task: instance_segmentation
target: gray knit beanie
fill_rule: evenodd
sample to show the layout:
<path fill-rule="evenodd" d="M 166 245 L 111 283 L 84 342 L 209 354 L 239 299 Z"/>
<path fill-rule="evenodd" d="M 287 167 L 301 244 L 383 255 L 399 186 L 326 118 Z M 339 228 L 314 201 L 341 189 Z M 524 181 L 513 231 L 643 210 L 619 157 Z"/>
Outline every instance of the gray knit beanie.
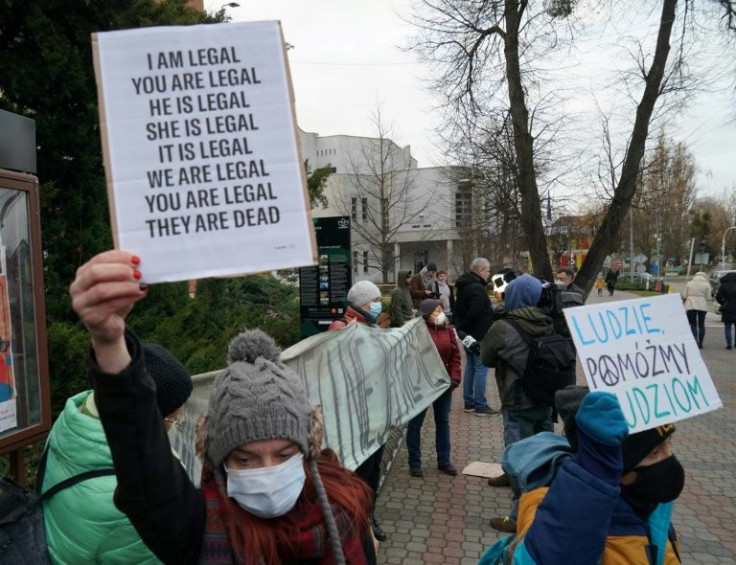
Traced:
<path fill-rule="evenodd" d="M 381 297 L 381 290 L 373 283 L 366 280 L 362 280 L 353 285 L 348 292 L 347 297 L 348 301 L 352 306 L 361 307 L 365 304 L 375 299 Z"/>
<path fill-rule="evenodd" d="M 247 443 L 263 440 L 284 439 L 292 441 L 298 445 L 306 457 L 309 453 L 308 440 L 311 408 L 301 379 L 294 371 L 280 362 L 280 352 L 273 339 L 258 330 L 249 330 L 238 335 L 231 341 L 228 351 L 228 368 L 216 377 L 210 393 L 208 412 L 207 433 L 209 441 L 207 457 L 218 468 L 234 448 Z"/>
<path fill-rule="evenodd" d="M 440 304 L 440 301 L 435 299 L 425 299 L 420 302 L 419 309 L 421 314 L 425 319 L 430 317 L 435 310 Z"/>
<path fill-rule="evenodd" d="M 293 370 L 280 361 L 280 351 L 272 338 L 259 330 L 248 330 L 233 338 L 227 352 L 229 366 L 216 377 L 210 394 L 206 424 L 204 455 L 213 468 L 216 479 L 226 494 L 222 464 L 232 450 L 241 445 L 256 441 L 280 439 L 292 441 L 299 446 L 309 467 L 325 522 L 336 564 L 342 565 L 346 563 L 335 518 L 320 476 L 316 459 L 320 446 L 310 444 L 310 434 L 317 423 L 301 379 Z"/>

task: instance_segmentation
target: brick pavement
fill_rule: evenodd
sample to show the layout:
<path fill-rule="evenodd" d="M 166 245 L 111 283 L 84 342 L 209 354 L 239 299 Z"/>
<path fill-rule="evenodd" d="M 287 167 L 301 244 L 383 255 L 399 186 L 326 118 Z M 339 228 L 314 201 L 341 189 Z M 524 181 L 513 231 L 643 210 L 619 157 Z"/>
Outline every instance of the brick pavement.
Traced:
<path fill-rule="evenodd" d="M 376 512 L 390 539 L 379 548 L 378 563 L 395 565 L 418 565 L 424 563 L 475 564 L 485 548 L 504 535 L 490 527 L 489 518 L 509 512 L 511 497 L 510 489 L 489 487 L 483 478 L 460 475 L 452 478 L 437 471 L 434 444 L 434 423 L 430 411 L 425 420 L 422 439 L 424 478 L 414 478 L 409 476 L 406 449 L 400 450 L 385 481 Z M 736 390 L 736 350 L 727 351 L 719 316 L 708 314 L 703 356 L 725 407 L 709 414 L 679 422 L 673 446 L 686 471 L 686 486 L 676 505 L 674 520 L 680 538 L 683 563 L 736 565 L 736 412 L 733 407 Z M 458 389 L 454 394 L 451 416 L 452 459 L 459 471 L 472 461 L 500 462 L 503 446 L 501 416 L 480 417 L 462 412 L 462 393 Z M 498 409 L 499 402 L 492 370 L 489 375 L 487 395 L 491 406 Z M 616 292 L 614 299 L 635 298 L 631 294 Z M 608 295 L 601 298 L 591 295 L 589 302 L 608 301 Z"/>

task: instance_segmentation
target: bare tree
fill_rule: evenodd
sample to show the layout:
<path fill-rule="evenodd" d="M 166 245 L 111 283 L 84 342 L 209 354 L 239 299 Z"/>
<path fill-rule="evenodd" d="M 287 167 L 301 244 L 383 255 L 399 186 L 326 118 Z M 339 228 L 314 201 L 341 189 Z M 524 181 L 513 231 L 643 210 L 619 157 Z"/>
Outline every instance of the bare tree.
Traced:
<path fill-rule="evenodd" d="M 543 79 L 540 62 L 546 54 L 569 46 L 574 37 L 570 21 L 578 5 L 578 0 L 419 0 L 412 20 L 420 32 L 413 48 L 426 58 L 436 63 L 439 73 L 435 86 L 445 97 L 453 120 L 462 120 L 484 114 L 488 105 L 506 105 L 511 118 L 515 166 L 520 197 L 521 219 L 535 275 L 549 279 L 552 275 L 541 211 L 536 151 L 542 139 L 550 140 L 550 122 L 540 119 L 543 100 L 535 101 L 530 97 Z M 672 65 L 667 65 L 676 17 L 677 0 L 662 0 L 658 29 L 651 56 L 642 44 L 635 55 L 637 66 L 636 76 L 642 85 L 624 156 L 611 167 L 612 193 L 606 214 L 601 221 L 586 260 L 575 281 L 589 291 L 605 258 L 617 244 L 621 228 L 636 190 L 637 182 L 655 107 L 662 94 L 676 88 L 685 74 L 681 50 Z M 683 0 L 685 19 L 692 10 L 693 0 Z M 720 2 L 729 14 L 733 15 L 733 2 Z"/>
<path fill-rule="evenodd" d="M 682 251 L 689 238 L 688 213 L 695 199 L 695 170 L 694 159 L 683 143 L 676 143 L 666 137 L 663 131 L 658 134 L 657 145 L 644 156 L 638 182 L 638 187 L 633 201 L 635 233 L 639 249 L 650 258 L 654 256 L 656 250 L 663 254 L 665 263 L 670 257 L 684 257 Z M 661 274 L 664 264 L 660 262 L 659 268 Z"/>
<path fill-rule="evenodd" d="M 335 196 L 335 204 L 341 214 L 353 216 L 352 228 L 360 243 L 367 246 L 371 265 L 381 272 L 384 284 L 393 280 L 396 262 L 398 258 L 394 256 L 394 248 L 399 230 L 415 221 L 427 208 L 432 192 L 430 187 L 416 187 L 415 170 L 409 168 L 405 153 L 391 140 L 391 131 L 382 118 L 379 106 L 372 114 L 377 134 L 376 138 L 365 138 L 360 145 L 358 152 L 349 156 L 349 170 L 347 175 L 343 175 L 344 188 Z"/>

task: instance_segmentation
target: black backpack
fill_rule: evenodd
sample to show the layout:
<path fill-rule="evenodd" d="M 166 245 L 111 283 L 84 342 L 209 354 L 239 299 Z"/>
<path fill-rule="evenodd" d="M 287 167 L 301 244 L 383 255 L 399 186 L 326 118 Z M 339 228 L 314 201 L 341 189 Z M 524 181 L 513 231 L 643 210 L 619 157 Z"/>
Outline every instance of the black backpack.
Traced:
<path fill-rule="evenodd" d="M 562 288 L 555 284 L 546 283 L 543 286 L 542 294 L 538 303 L 537 307 L 553 320 L 553 329 L 555 333 L 570 339 L 571 335 L 563 311 L 564 308 L 579 306 L 583 305 L 584 303 L 582 294 Z"/>
<path fill-rule="evenodd" d="M 571 338 L 555 333 L 544 335 L 533 335 L 522 330 L 518 323 L 509 317 L 503 319 L 517 331 L 528 347 L 528 351 L 525 369 L 519 380 L 523 391 L 532 402 L 540 406 L 554 406 L 554 399 L 556 391 L 576 383 L 576 352 Z"/>
<path fill-rule="evenodd" d="M 41 494 L 31 491 L 9 478 L 0 476 L 0 562 L 4 565 L 25 565 L 31 563 L 35 565 L 49 564 L 43 516 L 43 502 L 49 499 L 59 492 L 87 479 L 115 474 L 113 467 L 87 471 L 65 479 Z M 47 455 L 47 447 L 39 465 L 37 482 L 39 491 L 44 478 Z"/>

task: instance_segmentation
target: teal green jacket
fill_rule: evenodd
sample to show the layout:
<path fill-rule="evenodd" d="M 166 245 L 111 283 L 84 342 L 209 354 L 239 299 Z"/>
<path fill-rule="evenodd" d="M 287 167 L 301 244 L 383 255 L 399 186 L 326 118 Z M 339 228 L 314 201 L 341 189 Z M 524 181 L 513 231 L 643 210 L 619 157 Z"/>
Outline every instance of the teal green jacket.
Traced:
<path fill-rule="evenodd" d="M 49 554 L 53 563 L 68 565 L 102 564 L 117 565 L 152 565 L 161 563 L 144 544 L 126 516 L 115 507 L 113 497 L 117 482 L 113 475 L 89 479 L 60 492 L 44 504 L 44 518 Z M 100 420 L 79 410 L 91 391 L 86 391 L 68 399 L 63 411 L 55 423 L 48 438 L 48 458 L 43 484 L 44 491 L 63 480 L 88 470 L 113 467 L 112 458 Z"/>

